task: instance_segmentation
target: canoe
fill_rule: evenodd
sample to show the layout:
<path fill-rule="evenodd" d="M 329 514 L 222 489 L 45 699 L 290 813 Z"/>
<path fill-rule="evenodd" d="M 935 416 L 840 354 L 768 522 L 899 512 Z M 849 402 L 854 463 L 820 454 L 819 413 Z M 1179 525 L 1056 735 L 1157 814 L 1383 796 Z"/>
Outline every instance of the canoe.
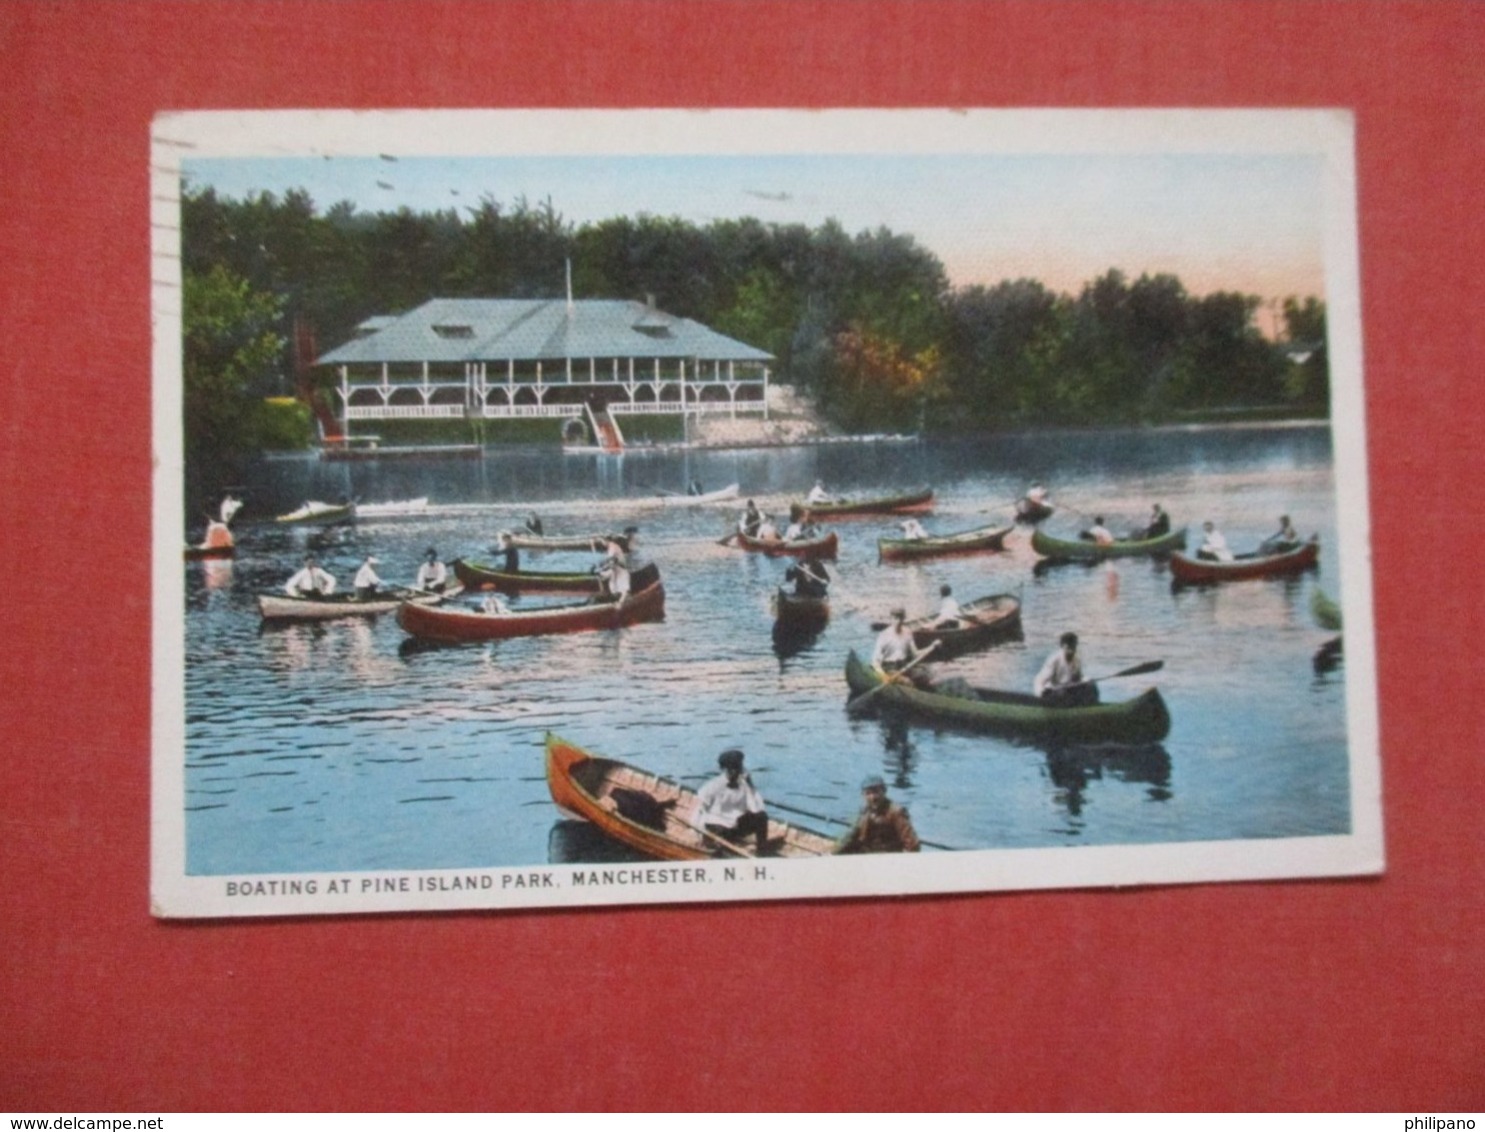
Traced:
<path fill-rule="evenodd" d="M 830 605 L 828 597 L 816 597 L 797 595 L 781 586 L 774 595 L 775 626 L 781 632 L 802 632 L 819 630 L 829 621 Z"/>
<path fill-rule="evenodd" d="M 728 852 L 689 824 L 698 806 L 695 792 L 677 783 L 613 759 L 599 757 L 550 733 L 546 737 L 546 776 L 552 799 L 564 814 L 594 824 L 607 835 L 651 857 L 663 860 L 705 860 Z M 800 826 L 770 818 L 768 827 L 769 857 L 796 858 L 827 856 L 834 850 L 835 839 Z M 750 855 L 755 843 L 750 837 L 746 848 L 740 855 Z"/>
<path fill-rule="evenodd" d="M 326 597 L 292 597 L 284 593 L 258 595 L 258 602 L 261 618 L 266 621 L 317 621 L 341 618 L 374 616 L 394 610 L 405 603 L 436 604 L 458 594 L 458 589 L 441 594 L 398 589 L 384 592 L 368 599 L 359 598 L 354 592 L 337 593 Z"/>
<path fill-rule="evenodd" d="M 1055 507 L 1046 503 L 1022 497 L 1016 504 L 1016 518 L 1018 522 L 1033 524 L 1043 521 L 1054 513 Z"/>
<path fill-rule="evenodd" d="M 797 517 L 805 515 L 815 518 L 853 517 L 867 515 L 925 513 L 931 511 L 934 493 L 930 488 L 921 491 L 893 496 L 812 504 L 805 502 L 791 503 L 791 516 Z"/>
<path fill-rule="evenodd" d="M 427 511 L 430 499 L 426 496 L 408 500 L 363 504 L 356 504 L 356 513 L 359 518 L 395 517 L 420 514 Z"/>
<path fill-rule="evenodd" d="M 1003 550 L 1006 538 L 1012 527 L 984 527 L 950 535 L 932 536 L 922 539 L 878 538 L 879 561 L 894 562 L 976 554 Z"/>
<path fill-rule="evenodd" d="M 874 695 L 872 702 L 902 710 L 936 724 L 950 725 L 997 733 L 1034 742 L 1127 743 L 1157 742 L 1167 735 L 1171 724 L 1168 709 L 1158 690 L 1151 688 L 1130 700 L 1079 707 L 1053 707 L 1033 695 L 987 689 L 968 689 L 969 695 L 919 690 L 910 684 L 893 684 Z M 853 650 L 846 661 L 845 676 L 853 696 L 860 696 L 882 684 L 880 671 L 862 662 Z"/>
<path fill-rule="evenodd" d="M 354 503 L 332 504 L 315 501 L 308 501 L 296 510 L 276 517 L 275 522 L 282 524 L 315 523 L 331 523 L 351 520 L 355 518 L 356 509 Z"/>
<path fill-rule="evenodd" d="M 457 578 L 467 589 L 494 589 L 504 593 L 579 593 L 596 594 L 602 588 L 597 574 L 590 570 L 575 572 L 528 571 L 505 571 L 489 564 L 455 558 L 450 565 Z"/>
<path fill-rule="evenodd" d="M 906 621 L 905 625 L 913 634 L 915 645 L 921 650 L 938 641 L 935 657 L 940 659 L 958 655 L 997 641 L 1019 638 L 1022 634 L 1021 603 L 1014 595 L 1001 593 L 980 598 L 963 604 L 961 610 L 964 616 L 959 626 L 938 628 L 931 626 L 937 614 Z"/>
<path fill-rule="evenodd" d="M 1310 605 L 1312 615 L 1318 627 L 1334 632 L 1340 632 L 1344 626 L 1340 606 L 1318 587 L 1311 591 Z"/>
<path fill-rule="evenodd" d="M 235 557 L 236 550 L 235 545 L 217 546 L 208 546 L 193 545 L 184 547 L 184 559 L 188 561 L 222 559 L 230 559 Z"/>
<path fill-rule="evenodd" d="M 757 539 L 738 532 L 734 541 L 739 548 L 773 557 L 789 556 L 802 558 L 811 556 L 826 560 L 835 560 L 838 547 L 838 537 L 835 531 L 818 539 L 786 541 L 782 539 Z"/>
<path fill-rule="evenodd" d="M 664 494 L 652 501 L 664 506 L 694 506 L 735 500 L 740 495 L 740 484 L 734 483 L 723 488 L 710 492 L 694 495 L 679 493 Z"/>
<path fill-rule="evenodd" d="M 1269 555 L 1240 555 L 1230 562 L 1208 561 L 1177 553 L 1171 556 L 1171 573 L 1176 584 L 1197 584 L 1270 577 L 1290 576 L 1318 566 L 1319 546 L 1318 537 L 1314 537 L 1297 549 L 1285 553 Z"/>
<path fill-rule="evenodd" d="M 459 643 L 621 628 L 644 622 L 664 620 L 664 591 L 657 569 L 650 565 L 646 585 L 622 600 L 605 597 L 584 601 L 517 610 L 502 614 L 492 614 L 448 606 L 432 607 L 405 603 L 397 611 L 398 624 L 409 635 L 420 639 L 444 643 Z M 644 571 L 635 574 L 638 581 Z"/>
<path fill-rule="evenodd" d="M 1042 557 L 1083 561 L 1101 561 L 1105 559 L 1119 557 L 1150 556 L 1169 554 L 1184 547 L 1187 539 L 1186 528 L 1182 527 L 1167 534 L 1150 539 L 1120 540 L 1110 544 L 1101 545 L 1090 540 L 1069 540 L 1056 538 L 1039 529 L 1034 532 L 1031 541 L 1033 550 Z"/>
<path fill-rule="evenodd" d="M 602 551 L 607 540 L 614 536 L 601 534 L 562 536 L 548 536 L 536 535 L 526 532 L 512 532 L 511 541 L 517 548 L 536 551 L 589 551 L 597 553 Z"/>

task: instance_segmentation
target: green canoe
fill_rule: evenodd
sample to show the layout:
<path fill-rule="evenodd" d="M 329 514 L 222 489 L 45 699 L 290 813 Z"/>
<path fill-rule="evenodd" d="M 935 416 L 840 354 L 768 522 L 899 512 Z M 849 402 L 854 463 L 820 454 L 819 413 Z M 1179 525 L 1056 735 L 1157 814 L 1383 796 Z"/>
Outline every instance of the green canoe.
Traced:
<path fill-rule="evenodd" d="M 993 732 L 1034 742 L 1131 743 L 1157 742 L 1169 734 L 1170 714 L 1158 690 L 1151 688 L 1131 700 L 1080 707 L 1050 707 L 1033 695 L 974 688 L 969 696 L 920 690 L 908 684 L 890 684 L 874 695 L 872 702 L 902 709 L 931 722 Z M 878 669 L 863 663 L 853 650 L 846 661 L 845 675 L 853 697 L 860 696 L 883 684 Z"/>
<path fill-rule="evenodd" d="M 1320 628 L 1339 633 L 1343 628 L 1341 607 L 1319 588 L 1311 590 L 1310 606 L 1312 615 L 1316 623 Z"/>
<path fill-rule="evenodd" d="M 1110 544 L 1101 545 L 1089 540 L 1066 540 L 1053 537 L 1039 529 L 1034 532 L 1031 540 L 1034 551 L 1046 558 L 1069 559 L 1081 561 L 1098 561 L 1113 557 L 1148 556 L 1166 554 L 1186 547 L 1187 529 L 1183 527 L 1156 538 L 1136 540 L 1120 540 Z"/>

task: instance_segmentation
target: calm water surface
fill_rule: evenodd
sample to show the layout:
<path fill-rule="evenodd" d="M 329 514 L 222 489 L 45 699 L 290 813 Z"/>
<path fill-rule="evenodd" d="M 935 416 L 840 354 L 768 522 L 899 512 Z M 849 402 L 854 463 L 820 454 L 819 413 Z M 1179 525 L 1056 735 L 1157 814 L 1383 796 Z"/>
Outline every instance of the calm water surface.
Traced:
<path fill-rule="evenodd" d="M 1349 831 L 1348 767 L 1342 674 L 1316 675 L 1310 660 L 1326 638 L 1307 611 L 1311 588 L 1340 593 L 1329 431 L 1324 426 L 1041 434 L 972 442 L 848 444 L 776 450 L 632 453 L 616 457 L 529 450 L 489 453 L 481 460 L 328 464 L 307 456 L 264 462 L 247 485 L 235 563 L 186 564 L 187 872 L 194 874 L 510 866 L 621 855 L 582 825 L 560 820 L 543 780 L 542 739 L 549 729 L 583 746 L 695 784 L 713 773 L 719 750 L 741 745 L 764 797 L 829 816 L 851 817 L 864 774 L 882 773 L 924 837 L 960 849 L 1297 837 Z M 708 490 L 734 482 L 776 514 L 820 477 L 835 492 L 865 495 L 930 484 L 938 493 L 929 531 L 947 533 L 1008 519 L 1012 498 L 1041 478 L 1062 508 L 1046 528 L 1065 535 L 1099 512 L 1116 531 L 1136 525 L 1158 500 L 1181 526 L 1213 517 L 1236 550 L 1250 549 L 1286 511 L 1324 546 L 1319 574 L 1173 592 L 1165 564 L 1140 559 L 1035 572 L 1027 527 L 1012 535 L 1006 553 L 910 566 L 878 565 L 874 540 L 897 530 L 889 517 L 843 522 L 830 625 L 782 655 L 772 642 L 769 597 L 788 564 L 718 546 L 739 508 L 660 508 L 640 497 L 699 478 Z M 486 556 L 498 529 L 517 526 L 534 506 L 551 534 L 640 526 L 640 554 L 658 563 L 668 591 L 665 622 L 606 632 L 440 648 L 414 648 L 392 618 L 262 628 L 254 595 L 279 588 L 311 544 L 346 588 L 363 554 L 377 554 L 385 581 L 409 581 L 429 544 L 445 558 Z M 1174 717 L 1170 736 L 1159 746 L 1055 750 L 895 721 L 847 717 L 842 669 L 848 649 L 870 650 L 873 622 L 900 603 L 914 614 L 933 610 L 943 581 L 963 600 L 1000 591 L 1022 596 L 1025 638 L 938 667 L 978 683 L 1024 690 L 1063 630 L 1077 630 L 1090 675 L 1163 658 L 1159 676 L 1104 684 L 1104 699 L 1126 698 L 1156 679 Z M 274 527 L 268 520 L 310 498 L 374 501 L 431 496 L 429 513 L 330 530 Z M 532 569 L 587 568 L 594 555 L 529 555 Z"/>

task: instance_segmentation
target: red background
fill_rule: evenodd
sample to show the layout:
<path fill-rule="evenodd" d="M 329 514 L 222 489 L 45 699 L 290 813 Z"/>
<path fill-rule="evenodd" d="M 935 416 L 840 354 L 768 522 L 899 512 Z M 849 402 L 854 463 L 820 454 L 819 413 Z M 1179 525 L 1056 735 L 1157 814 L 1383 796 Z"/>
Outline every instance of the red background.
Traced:
<path fill-rule="evenodd" d="M 15 591 L 0 607 L 0 680 L 10 736 L 0 763 L 5 848 L 0 855 L 0 1109 L 81 1110 L 720 1107 L 1485 1109 L 1481 715 L 1469 654 L 1480 635 L 1478 455 L 1482 319 L 1482 7 L 1467 4 L 1189 3 L 612 3 L 0 5 L 0 358 L 0 552 Z M 1364 337 L 1389 871 L 1385 879 L 753 906 L 164 924 L 147 915 L 150 454 L 149 122 L 163 108 L 699 106 L 1350 106 L 1358 122 Z"/>

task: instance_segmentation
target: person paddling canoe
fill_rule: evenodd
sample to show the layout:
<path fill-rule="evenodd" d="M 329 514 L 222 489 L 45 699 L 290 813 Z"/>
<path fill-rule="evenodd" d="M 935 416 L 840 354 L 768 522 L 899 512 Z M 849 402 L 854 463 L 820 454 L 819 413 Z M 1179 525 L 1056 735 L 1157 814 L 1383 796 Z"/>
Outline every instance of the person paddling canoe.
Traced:
<path fill-rule="evenodd" d="M 1279 531 L 1262 541 L 1258 549 L 1258 554 L 1265 555 L 1288 553 L 1300 548 L 1301 538 L 1287 515 L 1281 515 L 1279 521 Z"/>
<path fill-rule="evenodd" d="M 1084 682 L 1083 671 L 1078 651 L 1078 638 L 1075 632 L 1064 632 L 1059 639 L 1059 648 L 1048 656 L 1033 683 L 1033 693 L 1051 705 L 1068 707 L 1093 705 L 1099 702 L 1099 692 L 1096 684 Z"/>

